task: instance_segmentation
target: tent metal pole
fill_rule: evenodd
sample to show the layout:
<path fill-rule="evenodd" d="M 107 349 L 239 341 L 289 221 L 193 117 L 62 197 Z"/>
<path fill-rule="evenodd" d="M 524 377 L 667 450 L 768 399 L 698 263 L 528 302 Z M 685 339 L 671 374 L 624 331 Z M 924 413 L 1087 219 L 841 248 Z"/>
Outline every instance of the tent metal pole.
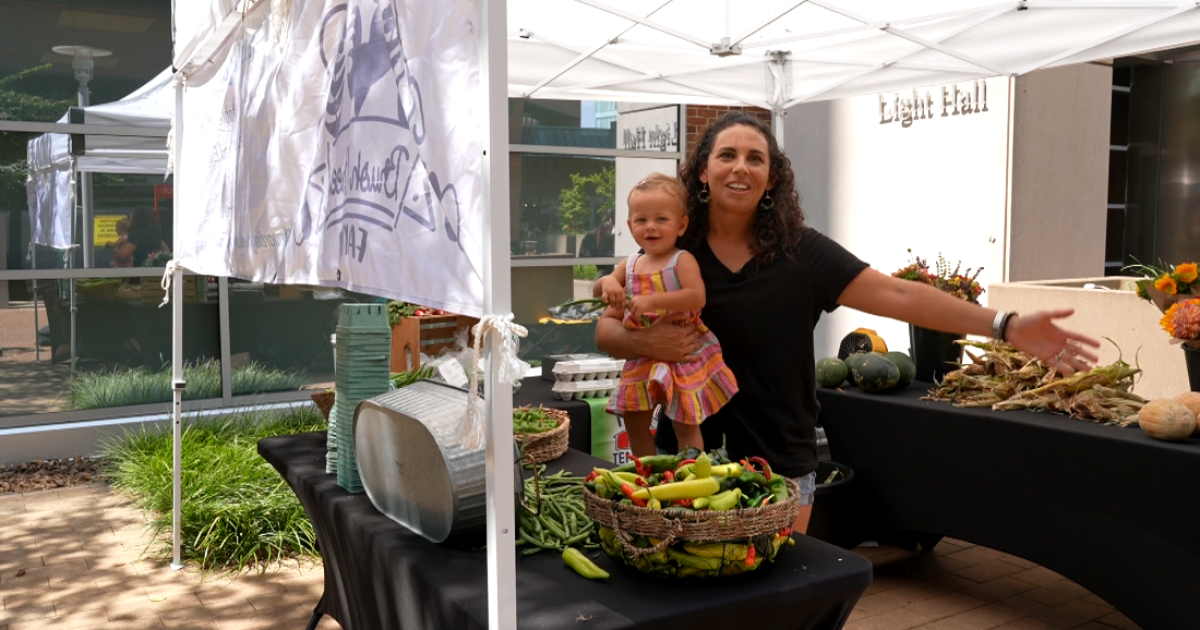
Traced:
<path fill-rule="evenodd" d="M 35 278 L 32 283 L 34 318 L 35 363 L 40 363 L 40 350 L 41 344 L 38 338 L 40 334 L 40 326 L 38 314 L 38 295 L 37 280 Z M 29 244 L 30 270 L 36 270 L 36 243 L 32 241 Z M 51 352 L 53 352 L 53 341 L 51 341 Z"/>
<path fill-rule="evenodd" d="M 83 268 L 95 268 L 94 235 L 93 178 L 90 172 L 80 173 L 83 218 L 81 228 L 82 237 L 81 242 L 82 246 Z"/>
<path fill-rule="evenodd" d="M 171 268 L 172 348 L 172 389 L 173 403 L 172 407 L 173 449 L 173 513 L 172 542 L 173 560 L 170 566 L 174 571 L 184 567 L 181 559 L 181 451 L 182 429 L 182 394 L 186 384 L 183 374 L 183 276 L 181 267 L 173 264 Z M 184 82 L 181 75 L 177 75 L 175 85 L 174 135 L 171 150 L 174 154 L 175 179 L 174 184 L 176 197 L 183 199 L 178 173 L 181 164 L 180 158 L 183 141 L 183 96 Z M 174 246 L 177 250 L 182 241 L 180 231 L 180 223 L 177 219 L 172 225 Z"/>
<path fill-rule="evenodd" d="M 511 316 L 510 231 L 507 44 L 507 0 L 481 0 L 479 39 L 481 91 L 486 100 L 480 104 L 486 112 L 482 162 L 483 184 L 483 265 L 484 315 Z M 512 630 L 516 628 L 516 590 L 515 567 L 516 548 L 514 459 L 512 433 L 512 387 L 498 378 L 501 368 L 501 334 L 480 332 L 487 335 L 486 414 L 486 511 L 488 627 L 493 630 Z"/>
<path fill-rule="evenodd" d="M 75 375 L 77 359 L 76 332 L 77 305 L 76 302 L 76 280 L 71 280 L 69 284 L 70 339 L 70 366 L 72 378 Z M 73 268 L 74 264 L 75 250 L 77 246 L 73 245 L 68 251 L 68 268 Z"/>

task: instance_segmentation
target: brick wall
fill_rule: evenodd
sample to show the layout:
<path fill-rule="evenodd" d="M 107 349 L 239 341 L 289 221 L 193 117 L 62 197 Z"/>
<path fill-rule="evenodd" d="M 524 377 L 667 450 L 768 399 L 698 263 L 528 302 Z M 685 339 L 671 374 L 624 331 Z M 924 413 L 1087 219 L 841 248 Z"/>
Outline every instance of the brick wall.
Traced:
<path fill-rule="evenodd" d="M 721 115 L 730 111 L 739 111 L 744 112 L 757 118 L 770 128 L 771 122 L 771 111 L 764 109 L 746 106 L 727 106 L 689 105 L 687 109 L 686 136 L 688 151 L 698 143 L 703 132 Z"/>

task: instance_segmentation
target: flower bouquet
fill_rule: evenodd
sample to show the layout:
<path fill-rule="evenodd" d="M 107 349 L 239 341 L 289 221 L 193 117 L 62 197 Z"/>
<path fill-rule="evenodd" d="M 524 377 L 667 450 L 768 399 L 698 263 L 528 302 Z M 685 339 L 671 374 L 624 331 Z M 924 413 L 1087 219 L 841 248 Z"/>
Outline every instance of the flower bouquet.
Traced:
<path fill-rule="evenodd" d="M 1200 350 L 1200 296 L 1174 302 L 1165 311 L 1160 321 L 1161 326 L 1171 337 L 1171 343 L 1183 344 L 1193 349 Z"/>
<path fill-rule="evenodd" d="M 1175 304 L 1200 296 L 1200 282 L 1197 282 L 1197 262 L 1182 263 L 1173 267 L 1160 262 L 1162 268 L 1140 264 L 1126 266 L 1123 270 L 1133 271 L 1144 276 L 1144 279 L 1136 281 L 1138 297 L 1151 302 L 1164 314 Z"/>
<path fill-rule="evenodd" d="M 921 282 L 966 301 L 978 304 L 978 298 L 986 290 L 976 281 L 984 268 L 979 268 L 972 273 L 971 269 L 962 270 L 961 261 L 952 269 L 940 253 L 932 270 L 925 259 L 914 257 L 909 248 L 910 263 L 893 273 L 893 277 Z"/>

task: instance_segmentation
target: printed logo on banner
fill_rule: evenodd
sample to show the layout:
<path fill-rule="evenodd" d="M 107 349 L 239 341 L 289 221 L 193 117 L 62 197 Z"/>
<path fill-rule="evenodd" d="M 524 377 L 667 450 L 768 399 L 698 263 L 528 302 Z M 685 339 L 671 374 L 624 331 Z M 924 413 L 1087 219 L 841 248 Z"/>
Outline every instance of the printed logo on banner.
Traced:
<path fill-rule="evenodd" d="M 363 263 L 375 242 L 390 242 L 380 238 L 393 230 L 405 233 L 414 229 L 439 234 L 462 250 L 459 235 L 463 220 L 463 208 L 454 185 L 430 170 L 422 156 L 426 139 L 421 85 L 410 71 L 392 3 L 362 0 L 330 8 L 321 22 L 322 59 L 329 83 L 316 162 L 310 171 L 296 239 L 299 245 L 321 232 L 336 231 L 339 279 L 347 267 Z"/>
<path fill-rule="evenodd" d="M 623 416 L 616 415 L 617 427 L 618 431 L 612 435 L 613 444 L 612 455 L 612 460 L 615 465 L 621 465 L 630 461 L 630 456 L 631 452 L 629 444 L 629 437 L 625 428 L 625 424 Z M 651 433 L 653 436 L 656 432 L 656 421 L 652 421 Z"/>

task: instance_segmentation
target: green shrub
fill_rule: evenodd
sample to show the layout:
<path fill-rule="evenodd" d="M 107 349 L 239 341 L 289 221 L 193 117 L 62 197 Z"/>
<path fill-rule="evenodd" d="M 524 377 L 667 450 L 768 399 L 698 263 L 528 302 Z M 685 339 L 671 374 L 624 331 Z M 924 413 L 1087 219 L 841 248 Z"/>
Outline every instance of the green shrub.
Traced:
<path fill-rule="evenodd" d="M 111 372 L 77 372 L 67 384 L 71 409 L 87 409 L 156 403 L 168 403 L 172 400 L 171 385 L 171 367 L 165 366 L 157 372 L 141 367 Z M 297 390 L 306 384 L 306 375 L 301 371 L 270 369 L 254 361 L 231 373 L 233 394 L 238 395 Z M 222 397 L 220 360 L 208 359 L 185 365 L 184 374 L 187 385 L 183 392 L 183 399 L 188 400 Z"/>
<path fill-rule="evenodd" d="M 205 570 L 238 570 L 250 567 L 265 568 L 268 563 L 305 554 L 315 555 L 315 533 L 297 498 L 277 471 L 256 453 L 257 440 L 268 436 L 324 430 L 327 426 L 316 408 L 308 404 L 292 410 L 248 412 L 188 422 L 182 434 L 182 475 L 181 557 Z M 168 429 L 127 431 L 102 445 L 108 481 L 150 513 L 154 541 L 146 551 L 170 556 L 173 520 L 172 435 Z"/>
<path fill-rule="evenodd" d="M 594 265 L 577 265 L 573 267 L 574 280 L 594 280 L 597 275 L 597 267 Z"/>

